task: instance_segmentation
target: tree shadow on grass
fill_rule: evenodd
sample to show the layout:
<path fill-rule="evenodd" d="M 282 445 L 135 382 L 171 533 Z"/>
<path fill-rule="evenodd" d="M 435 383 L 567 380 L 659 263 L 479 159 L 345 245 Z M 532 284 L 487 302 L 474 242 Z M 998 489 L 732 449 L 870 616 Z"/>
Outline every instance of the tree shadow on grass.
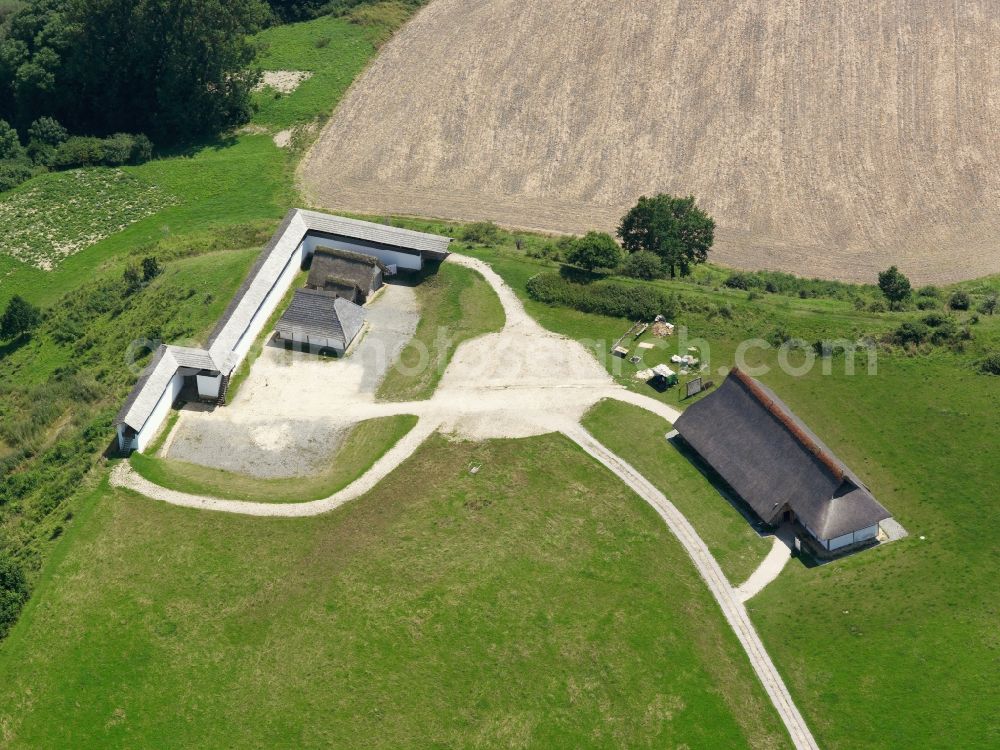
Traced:
<path fill-rule="evenodd" d="M 232 132 L 193 140 L 185 143 L 172 145 L 162 148 L 157 148 L 156 157 L 161 159 L 176 158 L 192 158 L 202 151 L 208 149 L 219 151 L 236 146 L 240 139 Z"/>
<path fill-rule="evenodd" d="M 31 337 L 27 335 L 21 335 L 0 346 L 0 360 L 14 353 L 26 345 L 31 341 Z"/>

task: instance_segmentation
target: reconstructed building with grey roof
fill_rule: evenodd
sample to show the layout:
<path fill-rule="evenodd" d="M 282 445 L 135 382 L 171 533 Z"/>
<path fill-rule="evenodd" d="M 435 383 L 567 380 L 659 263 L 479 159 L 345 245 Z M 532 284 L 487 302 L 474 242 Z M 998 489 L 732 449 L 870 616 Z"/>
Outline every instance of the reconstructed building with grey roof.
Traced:
<path fill-rule="evenodd" d="M 385 271 L 421 270 L 427 260 L 436 261 L 446 259 L 451 238 L 301 209 L 291 209 L 259 256 L 210 336 L 206 349 L 160 345 L 115 419 L 119 445 L 121 451 L 144 450 L 159 429 L 184 387 L 195 388 L 201 398 L 224 400 L 229 378 L 242 361 L 285 295 L 296 275 L 320 245 L 374 257 Z M 354 327 L 356 317 L 351 308 L 334 308 L 344 336 Z"/>
<path fill-rule="evenodd" d="M 825 552 L 841 551 L 858 544 L 869 543 L 877 537 L 880 522 L 892 517 L 864 484 L 769 388 L 735 367 L 718 389 L 690 407 L 679 417 L 674 426 L 680 435 L 698 454 L 753 510 L 767 524 L 776 525 L 784 521 L 797 521 Z"/>
<path fill-rule="evenodd" d="M 330 349 L 342 356 L 361 330 L 365 320 L 363 308 L 351 301 L 322 290 L 299 289 L 276 325 L 277 334 L 282 340 L 297 343 L 315 349 Z"/>

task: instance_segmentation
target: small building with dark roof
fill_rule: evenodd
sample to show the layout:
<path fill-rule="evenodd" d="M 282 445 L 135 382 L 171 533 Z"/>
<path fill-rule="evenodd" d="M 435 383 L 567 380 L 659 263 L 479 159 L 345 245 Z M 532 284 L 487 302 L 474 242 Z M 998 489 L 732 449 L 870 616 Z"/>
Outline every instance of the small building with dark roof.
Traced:
<path fill-rule="evenodd" d="M 314 349 L 329 349 L 342 356 L 363 327 L 365 317 L 363 308 L 353 302 L 323 290 L 299 289 L 277 323 L 276 332 L 281 340 L 298 344 Z"/>
<path fill-rule="evenodd" d="M 365 304 L 371 295 L 381 288 L 387 268 L 376 256 L 325 246 L 317 246 L 314 251 L 306 284 L 309 289 L 323 290 L 358 304 Z"/>
<path fill-rule="evenodd" d="M 812 537 L 813 545 L 826 553 L 841 552 L 861 544 L 872 543 L 878 536 L 881 522 L 892 517 L 866 486 L 770 389 L 737 368 L 733 369 L 719 388 L 685 410 L 674 425 L 680 436 L 752 509 L 769 526 L 791 521 L 796 522 Z"/>

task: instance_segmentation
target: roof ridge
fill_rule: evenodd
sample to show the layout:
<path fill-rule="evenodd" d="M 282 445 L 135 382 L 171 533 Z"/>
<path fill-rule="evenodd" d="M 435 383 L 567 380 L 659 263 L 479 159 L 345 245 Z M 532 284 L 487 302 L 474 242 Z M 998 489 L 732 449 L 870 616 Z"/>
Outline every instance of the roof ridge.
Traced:
<path fill-rule="evenodd" d="M 826 451 L 802 429 L 780 403 L 766 393 L 758 382 L 734 365 L 730 372 L 747 390 L 792 436 L 797 442 L 814 456 L 833 476 L 837 481 L 844 481 L 847 472 L 841 463 Z"/>

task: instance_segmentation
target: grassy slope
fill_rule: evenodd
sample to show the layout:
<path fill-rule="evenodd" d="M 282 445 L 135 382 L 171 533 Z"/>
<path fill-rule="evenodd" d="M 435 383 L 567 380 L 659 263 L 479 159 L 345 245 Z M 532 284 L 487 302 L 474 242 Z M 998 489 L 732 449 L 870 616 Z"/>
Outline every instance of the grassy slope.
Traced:
<path fill-rule="evenodd" d="M 263 69 L 308 71 L 314 74 L 289 95 L 275 96 L 272 91 L 263 91 L 255 97 L 258 110 L 254 118 L 255 124 L 278 129 L 291 127 L 309 120 L 319 113 L 327 113 L 333 110 L 357 74 L 373 55 L 374 43 L 378 38 L 377 30 L 353 24 L 342 18 L 323 17 L 307 23 L 283 25 L 270 28 L 259 36 L 265 47 L 261 62 Z M 316 46 L 326 39 L 329 43 L 324 46 Z"/>
<path fill-rule="evenodd" d="M 321 518 L 272 521 L 178 509 L 119 492 L 92 501 L 19 625 L 0 649 L 0 726 L 6 747 L 146 747 L 320 747 L 353 745 L 362 736 L 366 747 L 457 745 L 562 747 L 599 746 L 782 747 L 786 743 L 747 662 L 689 561 L 650 508 L 564 438 L 548 436 L 524 441 L 454 442 L 437 437 L 371 494 Z M 474 477 L 464 469 L 475 460 L 485 468 Z"/>
<path fill-rule="evenodd" d="M 430 269 L 415 280 L 419 281 L 416 287 L 421 317 L 411 343 L 400 357 L 399 367 L 391 367 L 376 394 L 380 399 L 398 401 L 426 399 L 431 396 L 457 346 L 465 340 L 502 329 L 504 324 L 504 312 L 497 296 L 481 276 L 470 269 L 447 263 Z M 428 367 L 418 367 L 424 354 L 432 365 Z"/>
<path fill-rule="evenodd" d="M 583 426 L 609 449 L 624 457 L 671 500 L 694 526 L 732 583 L 739 584 L 748 578 L 771 548 L 770 541 L 759 536 L 736 508 L 720 495 L 709 480 L 672 444 L 664 438 L 671 427 L 665 420 L 639 407 L 612 400 L 605 400 L 593 408 L 583 419 Z"/>
<path fill-rule="evenodd" d="M 210 495 L 232 499 L 266 502 L 300 502 L 328 497 L 349 484 L 359 477 L 400 440 L 416 423 L 417 417 L 410 415 L 398 415 L 364 421 L 353 427 L 344 442 L 330 457 L 326 470 L 304 477 L 293 479 L 260 479 L 180 461 L 174 461 L 144 454 L 133 454 L 130 460 L 137 472 L 154 483 L 177 490 L 203 495 Z"/>

